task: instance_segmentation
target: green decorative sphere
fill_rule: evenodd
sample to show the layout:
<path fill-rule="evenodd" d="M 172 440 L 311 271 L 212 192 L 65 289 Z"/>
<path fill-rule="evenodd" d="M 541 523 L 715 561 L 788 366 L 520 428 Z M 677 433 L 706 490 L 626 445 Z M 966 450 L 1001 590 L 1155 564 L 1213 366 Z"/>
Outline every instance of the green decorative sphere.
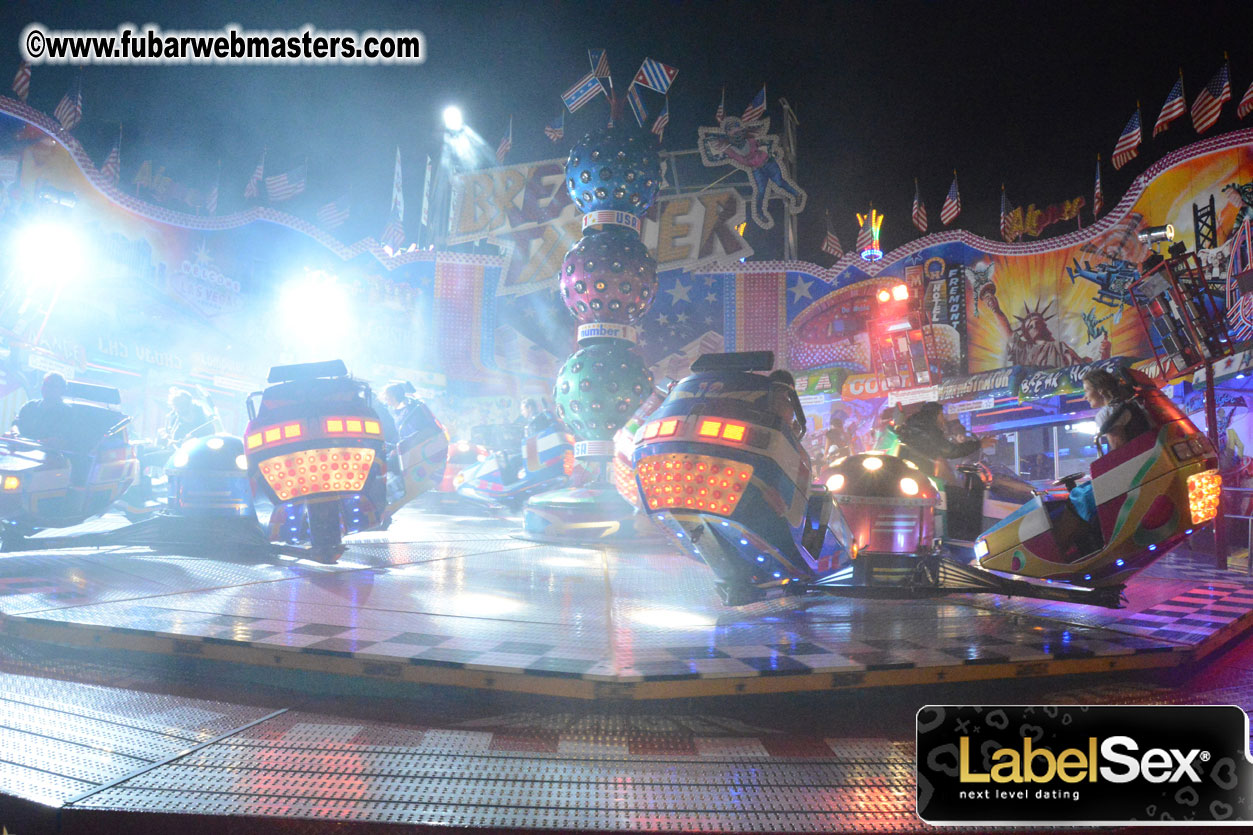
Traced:
<path fill-rule="evenodd" d="M 559 416 L 568 428 L 581 440 L 609 440 L 630 418 L 652 391 L 653 377 L 642 358 L 629 343 L 621 340 L 606 340 L 586 346 L 569 357 L 559 372 L 554 390 L 554 400 Z"/>

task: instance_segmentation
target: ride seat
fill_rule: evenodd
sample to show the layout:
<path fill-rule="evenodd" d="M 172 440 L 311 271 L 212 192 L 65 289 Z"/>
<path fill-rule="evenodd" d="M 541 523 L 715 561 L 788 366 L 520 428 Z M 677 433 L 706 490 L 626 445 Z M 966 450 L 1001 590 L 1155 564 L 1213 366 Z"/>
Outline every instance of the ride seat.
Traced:
<path fill-rule="evenodd" d="M 1105 544 L 1099 521 L 1099 515 L 1095 514 L 1091 522 L 1084 520 L 1075 509 L 1069 498 L 1043 499 L 1044 508 L 1048 514 L 1051 531 L 1062 562 L 1073 563 L 1101 549 Z"/>

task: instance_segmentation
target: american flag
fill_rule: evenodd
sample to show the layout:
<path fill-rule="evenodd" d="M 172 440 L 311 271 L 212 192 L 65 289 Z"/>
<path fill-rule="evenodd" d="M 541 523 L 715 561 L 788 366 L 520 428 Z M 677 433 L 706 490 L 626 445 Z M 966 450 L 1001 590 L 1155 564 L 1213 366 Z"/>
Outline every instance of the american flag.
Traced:
<path fill-rule="evenodd" d="M 669 87 L 678 73 L 677 69 L 650 58 L 645 58 L 633 81 L 659 93 L 666 94 Z"/>
<path fill-rule="evenodd" d="M 1168 125 L 1187 111 L 1183 88 L 1183 79 L 1181 74 L 1172 87 L 1164 104 L 1153 131 L 1154 137 L 1168 129 Z"/>
<path fill-rule="evenodd" d="M 1191 111 L 1192 121 L 1198 134 L 1204 133 L 1218 120 L 1223 104 L 1231 98 L 1231 89 L 1227 63 L 1224 64 L 1193 102 Z"/>
<path fill-rule="evenodd" d="M 244 190 L 244 196 L 246 200 L 258 198 L 259 193 L 259 187 L 264 173 L 265 159 L 266 153 L 264 150 L 262 156 L 259 161 Z"/>
<path fill-rule="evenodd" d="M 651 132 L 657 135 L 660 141 L 663 136 L 663 132 L 669 121 L 668 106 L 668 96 L 663 105 L 663 109 L 659 114 L 652 127 Z"/>
<path fill-rule="evenodd" d="M 1100 155 L 1097 156 L 1095 179 L 1093 202 L 1093 215 L 1094 219 L 1098 217 L 1103 205 L 1103 193 L 1101 181 L 1101 176 Z"/>
<path fill-rule="evenodd" d="M 73 88 L 65 94 L 55 109 L 54 114 L 65 130 L 72 130 L 81 121 L 82 113 L 81 83 L 76 80 Z"/>
<path fill-rule="evenodd" d="M 109 184 L 115 184 L 119 181 L 120 175 L 120 135 L 99 171 Z"/>
<path fill-rule="evenodd" d="M 562 95 L 563 102 L 570 112 L 575 112 L 596 97 L 605 92 L 594 72 L 590 72 L 577 82 Z"/>
<path fill-rule="evenodd" d="M 388 222 L 382 234 L 382 242 L 397 250 L 403 242 L 404 234 L 403 226 L 404 204 L 402 184 L 401 154 L 398 147 L 396 151 L 391 207 Z"/>
<path fill-rule="evenodd" d="M 500 142 L 496 151 L 496 159 L 498 163 L 503 163 L 508 153 L 512 147 L 512 117 L 510 117 L 507 130 Z"/>
<path fill-rule="evenodd" d="M 17 98 L 25 102 L 29 93 L 31 74 L 31 66 L 23 60 L 13 80 L 12 89 Z"/>
<path fill-rule="evenodd" d="M 858 236 L 856 242 L 856 251 L 861 252 L 872 247 L 874 242 L 872 223 L 873 211 L 864 216 L 864 221 L 859 214 L 859 220 L 862 220 Z"/>
<path fill-rule="evenodd" d="M 959 214 L 961 210 L 961 201 L 956 173 L 953 182 L 942 206 L 940 217 L 942 223 L 946 226 L 950 224 Z"/>
<path fill-rule="evenodd" d="M 762 88 L 745 110 L 741 118 L 745 122 L 755 121 L 763 117 L 766 111 L 766 87 L 764 83 Z"/>
<path fill-rule="evenodd" d="M 1141 122 L 1139 109 L 1137 109 L 1127 123 L 1116 144 L 1111 161 L 1117 171 L 1138 154 L 1138 148 L 1142 141 Z"/>
<path fill-rule="evenodd" d="M 349 195 L 343 195 L 334 201 L 325 204 L 317 210 L 316 217 L 319 223 L 327 229 L 333 229 L 343 224 L 348 219 L 350 212 Z"/>
<path fill-rule="evenodd" d="M 1003 185 L 1000 204 L 1000 232 L 1003 238 L 1006 242 L 1010 242 L 1012 238 L 1010 227 L 1010 216 L 1011 208 Z"/>
<path fill-rule="evenodd" d="M 825 215 L 826 227 L 826 232 L 821 247 L 822 251 L 832 256 L 838 260 L 844 253 L 839 240 L 832 228 L 829 212 Z"/>
<path fill-rule="evenodd" d="M 633 82 L 628 86 L 627 97 L 627 102 L 639 126 L 642 127 L 648 117 L 647 111 L 640 95 L 637 89 L 637 84 Z"/>
<path fill-rule="evenodd" d="M 560 115 L 544 128 L 545 133 L 548 138 L 554 142 L 560 141 L 564 136 L 564 118 L 565 110 L 563 110 Z"/>
<path fill-rule="evenodd" d="M 928 224 L 926 209 L 920 194 L 918 183 L 916 178 L 915 183 L 915 192 L 912 209 L 912 221 L 915 226 L 921 233 L 925 234 L 927 230 Z"/>
<path fill-rule="evenodd" d="M 272 202 L 278 202 L 289 199 L 305 191 L 307 170 L 307 164 L 275 176 L 265 178 L 265 183 L 268 199 Z"/>
<path fill-rule="evenodd" d="M 206 214 L 212 215 L 216 215 L 219 194 L 220 174 L 220 161 L 219 163 L 218 172 L 213 185 L 206 198 L 205 205 Z"/>
<path fill-rule="evenodd" d="M 602 49 L 589 49 L 588 52 L 593 74 L 599 81 L 607 96 L 611 93 L 613 87 L 606 50 Z"/>
<path fill-rule="evenodd" d="M 723 86 L 720 102 L 716 110 L 715 117 L 716 122 L 720 125 L 725 117 L 725 86 Z"/>
<path fill-rule="evenodd" d="M 1241 119 L 1245 118 L 1253 109 L 1253 84 L 1252 82 L 1244 94 L 1237 108 L 1237 116 Z"/>

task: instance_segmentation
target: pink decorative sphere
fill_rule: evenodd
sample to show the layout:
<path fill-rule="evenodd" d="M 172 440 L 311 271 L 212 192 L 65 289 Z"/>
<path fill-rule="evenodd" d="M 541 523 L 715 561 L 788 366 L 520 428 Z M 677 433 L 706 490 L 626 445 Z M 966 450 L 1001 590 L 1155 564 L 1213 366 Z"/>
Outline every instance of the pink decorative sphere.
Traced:
<path fill-rule="evenodd" d="M 630 324 L 642 317 L 652 303 L 657 291 L 656 263 L 636 233 L 624 227 L 611 226 L 600 230 L 589 230 L 567 253 L 563 262 L 559 284 L 563 301 L 580 324 L 599 322 Z"/>

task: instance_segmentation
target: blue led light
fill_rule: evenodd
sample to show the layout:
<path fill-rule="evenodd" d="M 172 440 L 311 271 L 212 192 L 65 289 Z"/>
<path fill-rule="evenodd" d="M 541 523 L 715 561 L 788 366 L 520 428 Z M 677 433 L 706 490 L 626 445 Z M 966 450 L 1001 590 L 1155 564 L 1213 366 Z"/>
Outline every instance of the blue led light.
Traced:
<path fill-rule="evenodd" d="M 757 562 L 761 563 L 765 562 L 765 557 L 761 555 L 760 555 L 756 557 Z"/>
<path fill-rule="evenodd" d="M 680 532 L 676 534 L 678 538 L 682 538 L 684 537 L 684 533 Z"/>
<path fill-rule="evenodd" d="M 740 543 L 742 546 L 746 546 L 749 544 L 747 539 L 740 538 Z"/>
<path fill-rule="evenodd" d="M 723 527 L 729 526 L 729 522 L 725 521 L 722 521 L 721 524 Z"/>
<path fill-rule="evenodd" d="M 779 572 L 774 572 L 773 575 L 774 578 L 779 578 L 781 577 L 781 573 Z"/>
<path fill-rule="evenodd" d="M 1083 579 L 1086 581 L 1090 581 L 1092 579 L 1092 575 L 1090 574 L 1085 574 Z"/>
<path fill-rule="evenodd" d="M 1157 550 L 1157 546 L 1155 545 L 1150 545 L 1148 549 L 1150 552 L 1155 551 Z"/>
<path fill-rule="evenodd" d="M 1121 559 L 1119 559 L 1115 561 L 1115 565 L 1119 567 L 1121 567 L 1125 565 L 1125 560 Z M 1151 546 L 1151 548 L 1155 548 L 1155 546 Z"/>
<path fill-rule="evenodd" d="M 1188 529 L 1185 531 L 1185 535 L 1189 535 L 1190 536 L 1193 532 L 1193 530 L 1192 529 Z"/>

